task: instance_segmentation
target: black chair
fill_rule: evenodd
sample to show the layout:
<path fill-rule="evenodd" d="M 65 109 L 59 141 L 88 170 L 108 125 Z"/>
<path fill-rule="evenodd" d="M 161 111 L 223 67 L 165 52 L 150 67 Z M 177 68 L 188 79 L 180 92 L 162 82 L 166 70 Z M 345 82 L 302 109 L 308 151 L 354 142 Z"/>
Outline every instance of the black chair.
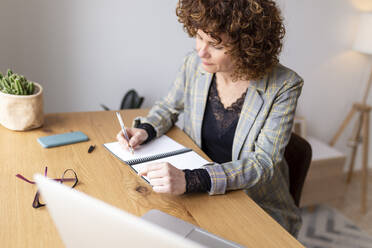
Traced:
<path fill-rule="evenodd" d="M 133 109 L 140 108 L 144 100 L 144 97 L 139 96 L 137 92 L 133 89 L 131 89 L 125 94 L 122 100 L 120 105 L 120 109 Z M 105 110 L 110 110 L 108 107 L 102 104 L 99 105 Z"/>
<path fill-rule="evenodd" d="M 297 207 L 299 207 L 302 190 L 309 167 L 311 162 L 312 154 L 312 150 L 311 146 L 305 139 L 294 133 L 292 133 L 290 140 L 285 150 L 284 156 L 287 162 L 289 169 L 289 183 L 290 193 L 292 196 Z"/>
<path fill-rule="evenodd" d="M 144 97 L 140 97 L 134 89 L 132 89 L 127 92 L 123 98 L 120 107 L 120 109 L 131 109 L 140 108 L 144 100 Z"/>

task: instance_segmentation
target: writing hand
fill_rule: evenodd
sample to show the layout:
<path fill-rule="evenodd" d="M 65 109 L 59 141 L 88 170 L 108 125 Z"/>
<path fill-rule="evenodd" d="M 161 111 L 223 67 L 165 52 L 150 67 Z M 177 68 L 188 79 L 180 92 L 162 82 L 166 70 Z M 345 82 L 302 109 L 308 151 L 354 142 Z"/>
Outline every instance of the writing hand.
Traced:
<path fill-rule="evenodd" d="M 130 145 L 135 149 L 137 148 L 146 140 L 148 136 L 147 132 L 143 129 L 137 128 L 126 128 L 126 129 L 128 136 Z M 117 135 L 116 137 L 119 142 L 119 143 L 123 149 L 128 150 L 129 148 L 129 146 L 127 140 L 126 140 L 122 131 L 120 131 Z"/>
<path fill-rule="evenodd" d="M 175 167 L 167 162 L 160 162 L 158 163 L 152 163 L 145 166 L 137 173 L 141 176 L 147 176 L 152 186 L 154 191 L 160 193 L 167 193 L 175 195 L 180 195 L 186 192 L 186 181 L 184 172 Z"/>

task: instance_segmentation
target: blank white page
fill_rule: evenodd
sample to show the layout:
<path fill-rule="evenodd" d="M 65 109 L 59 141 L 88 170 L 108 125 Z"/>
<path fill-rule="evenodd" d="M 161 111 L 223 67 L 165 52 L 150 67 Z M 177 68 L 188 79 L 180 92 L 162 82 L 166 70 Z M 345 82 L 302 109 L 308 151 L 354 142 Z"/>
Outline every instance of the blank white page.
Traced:
<path fill-rule="evenodd" d="M 125 161 L 133 159 L 141 158 L 159 154 L 179 150 L 185 147 L 165 135 L 160 136 L 162 137 L 157 138 L 146 144 L 134 150 L 134 155 L 128 150 L 124 150 L 119 144 L 118 142 L 107 143 L 103 145 L 108 149 L 114 154 L 122 160 Z"/>
<path fill-rule="evenodd" d="M 138 173 L 140 169 L 149 164 L 154 163 L 163 162 L 167 162 L 171 164 L 177 168 L 181 170 L 186 169 L 196 169 L 201 167 L 209 162 L 200 156 L 195 152 L 193 151 L 189 151 L 191 152 L 188 152 L 160 159 L 139 164 L 133 165 L 132 168 Z M 149 181 L 147 177 L 143 177 L 148 181 Z"/>

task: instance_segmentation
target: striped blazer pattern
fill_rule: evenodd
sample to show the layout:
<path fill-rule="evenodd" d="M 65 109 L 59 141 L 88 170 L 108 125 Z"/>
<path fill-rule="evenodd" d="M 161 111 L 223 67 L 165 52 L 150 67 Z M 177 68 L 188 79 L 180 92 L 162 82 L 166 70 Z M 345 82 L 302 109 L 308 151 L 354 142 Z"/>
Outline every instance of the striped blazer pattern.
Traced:
<path fill-rule="evenodd" d="M 289 141 L 297 103 L 303 84 L 303 79 L 290 69 L 278 64 L 273 70 L 261 79 L 250 82 L 234 136 L 232 152 L 232 161 L 223 164 L 213 163 L 204 166 L 211 178 L 211 189 L 209 194 L 223 194 L 229 190 L 242 189 L 271 216 L 293 235 L 297 235 L 301 222 L 300 214 L 289 192 L 288 166 L 283 158 L 285 148 Z M 178 119 L 179 114 L 184 113 L 184 132 L 191 137 L 196 144 L 201 148 L 201 130 L 205 107 L 213 74 L 206 72 L 202 67 L 200 58 L 195 51 L 187 55 L 174 83 L 167 95 L 152 107 L 147 117 L 137 117 L 134 122 L 134 127 L 141 123 L 147 123 L 153 126 L 156 131 L 158 137 L 166 133 L 175 123 Z"/>

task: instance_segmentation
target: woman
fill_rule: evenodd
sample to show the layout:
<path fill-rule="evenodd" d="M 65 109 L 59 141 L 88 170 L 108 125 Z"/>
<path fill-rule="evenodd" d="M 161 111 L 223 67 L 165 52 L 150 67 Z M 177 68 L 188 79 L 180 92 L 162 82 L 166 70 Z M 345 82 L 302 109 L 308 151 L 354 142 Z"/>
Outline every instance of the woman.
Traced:
<path fill-rule="evenodd" d="M 139 174 L 149 178 L 154 191 L 162 193 L 181 194 L 192 192 L 207 192 L 211 194 L 223 194 L 229 190 L 242 189 L 270 215 L 292 234 L 296 237 L 301 221 L 299 212 L 289 192 L 288 181 L 288 166 L 283 158 L 284 150 L 289 140 L 298 98 L 301 92 L 303 81 L 296 73 L 278 63 L 278 57 L 282 47 L 282 41 L 285 32 L 280 12 L 273 0 L 180 0 L 176 12 L 180 21 L 189 35 L 196 38 L 196 50 L 186 57 L 175 82 L 167 96 L 153 106 L 147 117 L 137 117 L 133 128 L 128 128 L 129 142 L 134 148 L 166 133 L 175 123 L 179 114 L 184 112 L 184 130 L 194 141 L 214 162 L 196 170 L 180 170 L 168 163 L 154 163 L 142 169 Z M 120 131 L 117 137 L 122 146 L 127 149 L 128 145 Z"/>

